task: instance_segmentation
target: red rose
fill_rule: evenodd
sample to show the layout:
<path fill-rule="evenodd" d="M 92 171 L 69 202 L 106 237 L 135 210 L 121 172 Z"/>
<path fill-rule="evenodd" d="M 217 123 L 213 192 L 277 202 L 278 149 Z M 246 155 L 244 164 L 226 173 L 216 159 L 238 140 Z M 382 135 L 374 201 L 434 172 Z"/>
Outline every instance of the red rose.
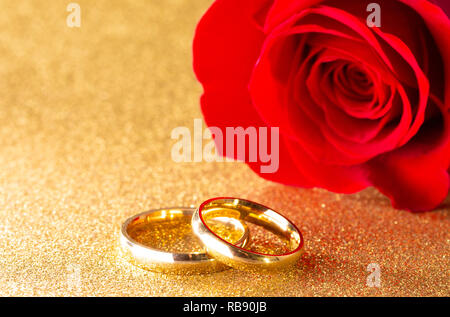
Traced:
<path fill-rule="evenodd" d="M 194 69 L 205 91 L 201 101 L 206 124 L 224 129 L 228 127 L 280 127 L 280 163 L 277 173 L 260 175 L 273 181 L 303 187 L 319 187 L 342 193 L 353 193 L 373 185 L 389 197 L 395 207 L 417 211 L 432 210 L 446 198 L 449 188 L 450 137 L 450 21 L 444 10 L 444 0 L 216 0 L 198 25 L 194 42 Z M 371 13 L 367 10 L 369 3 L 378 3 L 381 8 L 381 27 L 368 27 L 367 18 Z M 260 163 L 247 162 L 253 170 L 259 173 Z"/>

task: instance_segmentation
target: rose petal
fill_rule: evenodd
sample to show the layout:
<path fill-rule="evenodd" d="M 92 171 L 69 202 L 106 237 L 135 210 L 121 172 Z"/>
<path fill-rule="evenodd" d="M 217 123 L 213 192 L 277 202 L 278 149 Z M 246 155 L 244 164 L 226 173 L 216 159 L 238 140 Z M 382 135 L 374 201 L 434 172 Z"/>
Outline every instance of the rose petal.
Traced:
<path fill-rule="evenodd" d="M 201 100 L 203 114 L 207 125 L 221 128 L 225 137 L 226 127 L 267 127 L 253 107 L 248 91 L 247 86 L 254 63 L 260 51 L 264 36 L 250 17 L 256 12 L 251 12 L 252 6 L 243 8 L 241 0 L 217 0 L 203 17 L 197 28 L 194 43 L 194 68 L 199 81 L 203 84 L 205 92 Z M 297 168 L 281 145 L 279 170 L 275 173 L 260 175 L 273 181 L 297 186 L 310 187 L 310 182 Z M 248 165 L 259 174 L 261 165 L 268 165 L 265 163 L 257 162 Z M 236 10 L 237 6 L 244 10 Z"/>
<path fill-rule="evenodd" d="M 436 128 L 436 120 L 430 120 L 421 130 L 418 136 L 405 146 L 397 150 L 378 157 L 366 164 L 370 172 L 368 177 L 371 183 L 392 200 L 393 207 L 415 211 L 423 211 L 435 209 L 447 196 L 449 189 L 449 177 L 447 169 L 450 162 L 450 119 L 444 105 L 435 99 L 442 113 L 442 131 Z"/>
<path fill-rule="evenodd" d="M 299 170 L 311 180 L 315 187 L 323 188 L 338 193 L 355 193 L 365 188 L 370 185 L 367 179 L 367 171 L 365 167 L 360 165 L 348 166 L 341 166 L 324 164 L 320 161 L 313 159 L 304 149 L 302 145 L 286 137 L 284 140 L 290 153 L 292 158 L 296 163 Z"/>

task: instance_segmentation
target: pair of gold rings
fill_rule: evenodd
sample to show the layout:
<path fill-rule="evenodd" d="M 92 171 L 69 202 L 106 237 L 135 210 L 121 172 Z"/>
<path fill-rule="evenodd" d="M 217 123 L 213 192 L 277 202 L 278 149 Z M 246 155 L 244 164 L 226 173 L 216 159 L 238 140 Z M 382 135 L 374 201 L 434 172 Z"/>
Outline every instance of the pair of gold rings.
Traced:
<path fill-rule="evenodd" d="M 204 202 L 197 208 L 169 208 L 152 210 L 139 214 L 128 219 L 122 225 L 120 240 L 122 249 L 127 257 L 135 264 L 146 269 L 159 272 L 194 273 L 201 273 L 218 271 L 230 267 L 247 270 L 269 270 L 287 268 L 296 263 L 302 253 L 304 241 L 301 233 L 297 227 L 285 217 L 271 209 L 260 204 L 246 200 L 235 198 L 221 197 L 211 199 Z M 133 232 L 137 228 L 148 223 L 167 223 L 181 219 L 190 219 L 192 231 L 201 243 L 204 250 L 200 252 L 174 253 L 152 247 L 137 241 L 133 237 Z M 247 223 L 259 226 L 271 232 L 286 242 L 286 252 L 279 254 L 265 254 L 246 249 L 251 239 Z M 226 237 L 213 228 L 222 227 L 229 233 Z"/>

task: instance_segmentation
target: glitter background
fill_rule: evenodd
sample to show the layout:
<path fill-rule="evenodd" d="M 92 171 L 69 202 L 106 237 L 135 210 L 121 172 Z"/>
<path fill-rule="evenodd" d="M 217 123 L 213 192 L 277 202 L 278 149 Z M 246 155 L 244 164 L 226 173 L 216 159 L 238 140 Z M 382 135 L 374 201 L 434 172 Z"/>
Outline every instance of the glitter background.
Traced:
<path fill-rule="evenodd" d="M 212 0 L 77 0 L 82 9 L 82 27 L 71 29 L 66 26 L 66 7 L 69 1 L 39 0 L 2 1 L 0 17 L 0 167 L 0 295 L 115 296 L 254 296 L 312 296 L 316 295 L 373 296 L 449 296 L 449 209 L 448 201 L 438 211 L 416 215 L 392 209 L 388 200 L 371 188 L 353 196 L 338 195 L 321 190 L 307 190 L 287 187 L 262 180 L 241 163 L 174 163 L 170 158 L 172 129 L 179 126 L 193 127 L 193 119 L 201 117 L 198 103 L 201 89 L 193 74 L 191 64 L 191 43 L 196 23 Z M 257 201 L 283 213 L 302 229 L 306 242 L 306 251 L 297 268 L 285 273 L 262 274 L 232 270 L 199 276 L 180 276 L 151 273 L 130 265 L 117 254 L 117 235 L 121 222 L 131 215 L 153 208 L 182 205 L 196 205 L 213 196 L 236 196 Z M 381 268 L 381 288 L 366 287 L 367 265 L 377 262 Z"/>

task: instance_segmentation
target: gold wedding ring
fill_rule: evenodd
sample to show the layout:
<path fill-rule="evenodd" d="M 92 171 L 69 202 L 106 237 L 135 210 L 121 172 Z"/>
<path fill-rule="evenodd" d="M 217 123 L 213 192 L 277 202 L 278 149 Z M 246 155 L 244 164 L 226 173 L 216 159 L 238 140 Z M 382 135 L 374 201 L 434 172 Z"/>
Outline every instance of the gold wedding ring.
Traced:
<path fill-rule="evenodd" d="M 143 268 L 154 271 L 169 273 L 173 272 L 178 273 L 200 273 L 217 271 L 225 269 L 227 266 L 210 257 L 204 251 L 194 252 L 172 252 L 155 247 L 151 247 L 138 241 L 135 234 L 141 227 L 148 225 L 162 224 L 166 225 L 174 222 L 177 227 L 176 221 L 185 221 L 190 227 L 191 223 L 191 219 L 195 209 L 182 207 L 184 208 L 171 208 L 150 210 L 127 219 L 122 225 L 120 239 L 120 243 L 125 256 L 135 264 Z M 234 233 L 227 239 L 231 245 L 235 244 L 244 248 L 248 241 L 248 230 L 247 226 L 235 218 L 229 218 L 221 216 L 211 218 L 210 226 L 226 227 L 226 231 Z M 158 235 L 157 229 L 147 233 L 151 235 Z M 190 238 L 197 239 L 190 228 Z M 174 228 L 177 230 L 182 228 Z"/>
<path fill-rule="evenodd" d="M 206 248 L 207 254 L 224 264 L 238 269 L 255 270 L 267 270 L 287 268 L 295 264 L 301 255 L 304 243 L 302 235 L 298 228 L 291 222 L 283 216 L 267 207 L 247 200 L 223 197 L 225 198 L 215 198 L 205 201 L 195 212 L 192 218 L 192 229 L 202 242 Z M 208 224 L 209 219 L 220 217 L 234 218 L 242 222 L 248 222 L 262 227 L 286 241 L 286 245 L 290 251 L 285 253 L 276 255 L 253 252 L 245 249 L 245 245 L 241 246 L 234 245 L 228 242 L 212 230 Z"/>

